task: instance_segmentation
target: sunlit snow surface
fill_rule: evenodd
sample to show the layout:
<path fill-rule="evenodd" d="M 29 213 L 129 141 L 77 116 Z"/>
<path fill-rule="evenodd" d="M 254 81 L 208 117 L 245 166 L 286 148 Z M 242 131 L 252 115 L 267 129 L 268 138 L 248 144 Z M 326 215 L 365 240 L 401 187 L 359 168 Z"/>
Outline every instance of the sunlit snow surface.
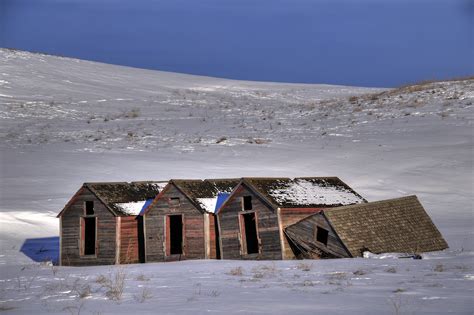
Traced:
<path fill-rule="evenodd" d="M 473 117 L 474 85 L 472 80 L 435 83 L 386 92 L 361 88 L 332 86 L 243 82 L 135 69 L 29 53 L 0 50 L 0 136 L 1 162 L 0 199 L 0 309 L 12 314 L 33 314 L 200 313 L 389 314 L 472 314 L 474 282 L 473 241 Z M 57 214 L 84 182 L 158 180 L 173 178 L 229 178 L 250 176 L 269 177 L 338 176 L 369 201 L 416 194 L 451 247 L 446 252 L 427 254 L 423 260 L 399 259 L 349 259 L 299 262 L 295 261 L 194 261 L 126 266 L 124 292 L 120 301 L 112 301 L 99 276 L 114 278 L 117 270 L 109 266 L 82 268 L 51 267 L 32 260 L 46 255 L 59 229 Z M 28 256 L 19 250 L 32 239 L 50 240 Z"/>
<path fill-rule="evenodd" d="M 217 197 L 213 198 L 197 198 L 197 201 L 205 211 L 211 213 L 215 213 L 217 200 Z"/>
<path fill-rule="evenodd" d="M 141 211 L 146 202 L 146 200 L 142 201 L 139 201 L 123 203 L 114 203 L 113 205 L 117 207 L 124 213 L 128 215 L 136 215 L 140 214 Z"/>

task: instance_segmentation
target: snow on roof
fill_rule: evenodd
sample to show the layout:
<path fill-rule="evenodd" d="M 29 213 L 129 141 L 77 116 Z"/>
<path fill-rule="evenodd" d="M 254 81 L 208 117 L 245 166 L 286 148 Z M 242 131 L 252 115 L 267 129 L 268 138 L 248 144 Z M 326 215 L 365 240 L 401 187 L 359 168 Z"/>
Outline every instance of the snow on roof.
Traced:
<path fill-rule="evenodd" d="M 324 185 L 318 182 L 298 178 L 291 181 L 285 182 L 279 187 L 269 191 L 268 194 L 276 201 L 280 204 L 299 205 L 303 206 L 308 205 L 347 205 L 364 202 L 362 198 L 349 189 L 340 186 Z"/>
<path fill-rule="evenodd" d="M 195 180 L 172 180 L 172 182 L 180 188 L 182 192 L 186 195 L 203 211 L 211 213 L 215 213 L 217 200 L 220 193 L 230 194 L 240 180 L 235 178 L 233 179 L 217 179 Z"/>
<path fill-rule="evenodd" d="M 216 208 L 217 198 L 197 198 L 196 201 L 200 204 L 201 208 L 207 212 L 211 213 L 215 213 Z"/>
<path fill-rule="evenodd" d="M 157 182 L 150 184 L 155 187 L 161 192 L 161 190 L 165 188 L 167 186 L 168 182 L 169 181 L 164 181 L 166 182 Z"/>
<path fill-rule="evenodd" d="M 114 203 L 113 205 L 119 209 L 119 210 L 125 214 L 130 215 L 139 215 L 144 206 L 146 202 L 146 200 L 141 200 L 143 201 L 136 201 L 124 203 Z"/>

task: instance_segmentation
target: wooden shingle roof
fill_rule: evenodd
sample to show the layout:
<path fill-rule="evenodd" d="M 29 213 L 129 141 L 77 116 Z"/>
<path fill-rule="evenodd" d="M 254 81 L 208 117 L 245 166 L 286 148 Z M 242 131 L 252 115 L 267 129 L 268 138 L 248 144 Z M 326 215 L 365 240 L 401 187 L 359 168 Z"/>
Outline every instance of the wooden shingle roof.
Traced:
<path fill-rule="evenodd" d="M 89 189 L 110 209 L 117 215 L 137 215 L 126 210 L 126 204 L 133 206 L 133 203 L 145 203 L 146 200 L 155 198 L 168 182 L 162 181 L 144 181 L 140 182 L 107 182 L 85 183 L 83 186 Z"/>
<path fill-rule="evenodd" d="M 366 202 L 367 201 L 341 180 L 337 177 L 313 177 L 287 178 L 284 177 L 280 178 L 244 178 L 243 182 L 252 187 L 271 204 L 277 207 L 285 208 L 304 207 L 310 208 L 342 206 Z"/>
<path fill-rule="evenodd" d="M 323 211 L 325 216 L 343 243 L 354 257 L 362 255 L 362 250 L 368 250 L 374 253 L 399 252 L 409 252 L 413 253 L 434 251 L 446 249 L 448 245 L 426 212 L 416 196 L 406 197 L 335 208 Z"/>
<path fill-rule="evenodd" d="M 211 209 L 213 203 L 215 207 L 216 200 L 219 193 L 231 193 L 241 179 L 217 179 L 195 180 L 174 179 L 169 182 L 174 183 L 193 203 L 198 209 L 204 212 L 214 212 L 214 209 Z"/>

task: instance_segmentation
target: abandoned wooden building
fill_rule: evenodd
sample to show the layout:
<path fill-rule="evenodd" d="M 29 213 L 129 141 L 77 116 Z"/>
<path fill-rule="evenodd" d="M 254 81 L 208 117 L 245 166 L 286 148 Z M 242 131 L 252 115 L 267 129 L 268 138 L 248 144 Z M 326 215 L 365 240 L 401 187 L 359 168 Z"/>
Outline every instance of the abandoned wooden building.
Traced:
<path fill-rule="evenodd" d="M 369 203 L 362 197 L 337 177 L 303 177 L 299 178 L 261 178 L 182 180 L 171 180 L 167 182 L 152 182 L 84 183 L 58 215 L 60 222 L 60 264 L 71 266 L 96 265 L 170 261 L 188 259 L 266 259 L 271 260 L 305 258 L 333 258 L 361 256 L 364 250 L 374 253 L 399 252 L 419 253 L 446 249 L 447 244 L 416 197 L 412 196 Z"/>
<path fill-rule="evenodd" d="M 217 211 L 220 239 L 221 258 L 226 259 L 294 259 L 295 255 L 283 232 L 286 227 L 302 219 L 323 209 L 354 204 L 364 203 L 367 201 L 337 177 L 309 177 L 305 178 L 243 178 L 228 198 Z"/>
<path fill-rule="evenodd" d="M 358 257 L 362 256 L 364 251 L 369 251 L 376 254 L 393 252 L 406 253 L 419 253 L 446 249 L 448 245 L 415 195 L 401 198 L 367 203 L 335 208 L 318 212 L 286 228 L 285 233 L 293 244 L 299 256 L 303 258 L 325 258 Z"/>
<path fill-rule="evenodd" d="M 60 220 L 60 264 L 73 266 L 135 263 L 143 260 L 144 254 L 142 227 L 141 219 L 138 215 L 158 194 L 167 182 L 133 182 L 129 183 L 123 182 L 112 183 L 85 183 L 76 193 L 57 216 Z"/>
<path fill-rule="evenodd" d="M 211 259 L 220 258 L 220 253 L 218 245 L 218 230 L 216 226 L 215 210 L 221 199 L 231 193 L 240 180 L 236 179 L 215 179 L 213 180 L 170 180 L 168 184 L 143 213 L 145 242 L 146 262 L 169 261 L 187 259 Z"/>

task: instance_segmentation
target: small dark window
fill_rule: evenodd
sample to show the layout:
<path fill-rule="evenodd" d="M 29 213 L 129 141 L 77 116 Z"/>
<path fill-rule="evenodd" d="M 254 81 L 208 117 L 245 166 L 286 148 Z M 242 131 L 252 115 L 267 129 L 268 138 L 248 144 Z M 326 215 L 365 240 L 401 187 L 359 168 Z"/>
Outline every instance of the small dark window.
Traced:
<path fill-rule="evenodd" d="M 243 210 L 252 210 L 252 197 L 250 196 L 244 196 L 243 199 Z"/>
<path fill-rule="evenodd" d="M 94 202 L 92 201 L 85 201 L 85 214 L 88 215 L 94 215 Z"/>
<path fill-rule="evenodd" d="M 317 241 L 323 243 L 325 245 L 327 245 L 328 239 L 328 230 L 325 229 L 320 227 L 317 227 Z"/>
<path fill-rule="evenodd" d="M 180 198 L 178 197 L 173 197 L 169 198 L 168 202 L 170 207 L 179 207 L 180 205 Z"/>

